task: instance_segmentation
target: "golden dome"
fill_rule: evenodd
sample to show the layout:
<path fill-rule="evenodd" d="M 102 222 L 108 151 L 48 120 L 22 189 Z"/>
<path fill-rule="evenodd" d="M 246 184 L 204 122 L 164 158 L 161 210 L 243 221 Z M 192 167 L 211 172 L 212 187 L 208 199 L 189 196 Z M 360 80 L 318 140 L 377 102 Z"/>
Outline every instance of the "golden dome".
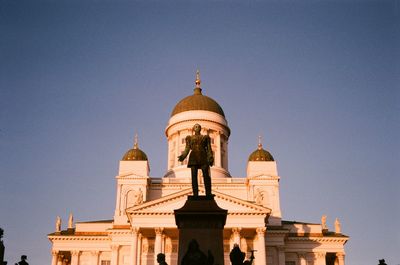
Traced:
<path fill-rule="evenodd" d="M 261 142 L 259 142 L 258 147 L 258 149 L 251 153 L 248 159 L 248 161 L 274 161 L 274 159 L 272 155 L 269 152 L 262 148 L 262 146 Z"/>
<path fill-rule="evenodd" d="M 141 150 L 138 147 L 137 135 L 136 134 L 135 139 L 134 147 L 126 152 L 122 159 L 122 161 L 148 161 L 147 155 Z"/>
<path fill-rule="evenodd" d="M 225 117 L 223 110 L 217 102 L 211 98 L 203 95 L 201 91 L 200 85 L 199 72 L 197 72 L 196 76 L 196 80 L 195 82 L 196 86 L 194 90 L 194 94 L 186 97 L 181 100 L 174 108 L 171 114 L 173 116 L 179 113 L 187 111 L 196 110 L 204 110 L 214 112 L 219 114 Z"/>

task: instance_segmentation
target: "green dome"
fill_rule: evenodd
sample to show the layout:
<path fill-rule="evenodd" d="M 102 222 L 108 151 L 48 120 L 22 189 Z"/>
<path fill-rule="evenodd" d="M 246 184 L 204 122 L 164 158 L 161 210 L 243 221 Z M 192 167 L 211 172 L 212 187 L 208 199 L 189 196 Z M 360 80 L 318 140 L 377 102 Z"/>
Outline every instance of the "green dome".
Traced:
<path fill-rule="evenodd" d="M 139 149 L 133 149 L 135 148 L 128 150 L 125 154 L 122 159 L 122 161 L 146 161 L 148 160 L 147 156 L 143 151 Z"/>
<path fill-rule="evenodd" d="M 258 149 L 251 153 L 248 159 L 248 161 L 274 161 L 274 159 L 272 155 L 267 151 L 264 149 L 263 149 L 261 144 L 259 144 Z"/>
<path fill-rule="evenodd" d="M 147 155 L 141 150 L 138 147 L 137 135 L 136 134 L 135 139 L 134 147 L 126 152 L 122 159 L 122 161 L 148 161 Z"/>
<path fill-rule="evenodd" d="M 186 97 L 181 100 L 174 108 L 171 114 L 173 116 L 179 113 L 187 111 L 198 110 L 202 110 L 214 112 L 219 114 L 225 117 L 223 110 L 219 104 L 216 101 L 209 97 L 202 95 L 202 90 L 200 87 L 201 82 L 200 80 L 199 73 L 197 70 L 195 85 L 194 94 Z"/>
<path fill-rule="evenodd" d="M 225 117 L 223 110 L 219 104 L 216 101 L 209 97 L 202 95 L 201 90 L 200 88 L 195 88 L 194 91 L 195 91 L 193 95 L 188 96 L 182 99 L 174 108 L 171 114 L 171 116 L 173 116 L 179 113 L 187 111 L 196 110 L 202 110 L 214 112 L 219 114 Z"/>

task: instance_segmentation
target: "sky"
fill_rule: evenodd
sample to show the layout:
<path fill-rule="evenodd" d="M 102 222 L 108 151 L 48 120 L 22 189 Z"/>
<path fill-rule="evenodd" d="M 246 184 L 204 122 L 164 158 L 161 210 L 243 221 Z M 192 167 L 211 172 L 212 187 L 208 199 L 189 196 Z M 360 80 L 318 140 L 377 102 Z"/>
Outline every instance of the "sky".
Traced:
<path fill-rule="evenodd" d="M 132 147 L 135 133 L 139 135 L 139 147 L 148 155 L 152 177 L 163 177 L 167 167 L 167 144 L 164 131 L 173 108 L 180 99 L 193 93 L 195 72 L 200 69 L 203 93 L 217 101 L 223 108 L 231 130 L 229 142 L 229 171 L 233 177 L 244 177 L 248 155 L 257 148 L 258 135 L 262 135 L 264 147 L 272 153 L 278 164 L 283 219 L 318 223 L 324 213 L 328 216 L 328 227 L 333 230 L 335 217 L 340 219 L 343 233 L 351 237 L 346 246 L 346 265 L 378 264 L 378 259 L 385 258 L 389 265 L 400 264 L 399 200 L 400 126 L 400 1 L 318 1 L 114 1 L 96 0 L 48 1 L 2 0 L 0 6 L 0 226 L 4 229 L 5 257 L 9 264 L 17 263 L 21 254 L 26 254 L 31 265 L 50 264 L 50 243 L 46 236 L 54 231 L 56 215 L 60 215 L 65 228 L 68 215 L 72 211 L 76 222 L 112 218 L 115 205 L 117 166 L 124 153 Z"/>

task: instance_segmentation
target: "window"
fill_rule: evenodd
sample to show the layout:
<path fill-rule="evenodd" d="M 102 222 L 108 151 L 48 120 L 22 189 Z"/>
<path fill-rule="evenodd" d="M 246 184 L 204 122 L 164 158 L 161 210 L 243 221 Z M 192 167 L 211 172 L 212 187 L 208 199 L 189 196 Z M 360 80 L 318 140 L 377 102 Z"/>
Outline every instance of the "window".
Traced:
<path fill-rule="evenodd" d="M 111 265 L 111 261 L 109 260 L 102 260 L 101 263 L 101 265 Z"/>

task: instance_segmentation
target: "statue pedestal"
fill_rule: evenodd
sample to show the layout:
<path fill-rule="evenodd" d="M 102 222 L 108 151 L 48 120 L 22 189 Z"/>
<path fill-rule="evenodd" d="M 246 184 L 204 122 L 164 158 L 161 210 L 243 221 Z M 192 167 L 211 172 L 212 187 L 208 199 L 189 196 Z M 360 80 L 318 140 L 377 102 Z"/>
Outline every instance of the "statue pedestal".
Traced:
<path fill-rule="evenodd" d="M 199 246 L 200 251 L 208 257 L 210 251 L 214 259 L 213 265 L 224 265 L 223 232 L 228 210 L 221 209 L 216 203 L 213 196 L 189 196 L 184 206 L 180 209 L 174 210 L 176 223 L 178 227 L 179 233 L 178 265 L 183 265 L 182 260 L 188 250 L 189 244 L 192 240 L 196 240 Z"/>

